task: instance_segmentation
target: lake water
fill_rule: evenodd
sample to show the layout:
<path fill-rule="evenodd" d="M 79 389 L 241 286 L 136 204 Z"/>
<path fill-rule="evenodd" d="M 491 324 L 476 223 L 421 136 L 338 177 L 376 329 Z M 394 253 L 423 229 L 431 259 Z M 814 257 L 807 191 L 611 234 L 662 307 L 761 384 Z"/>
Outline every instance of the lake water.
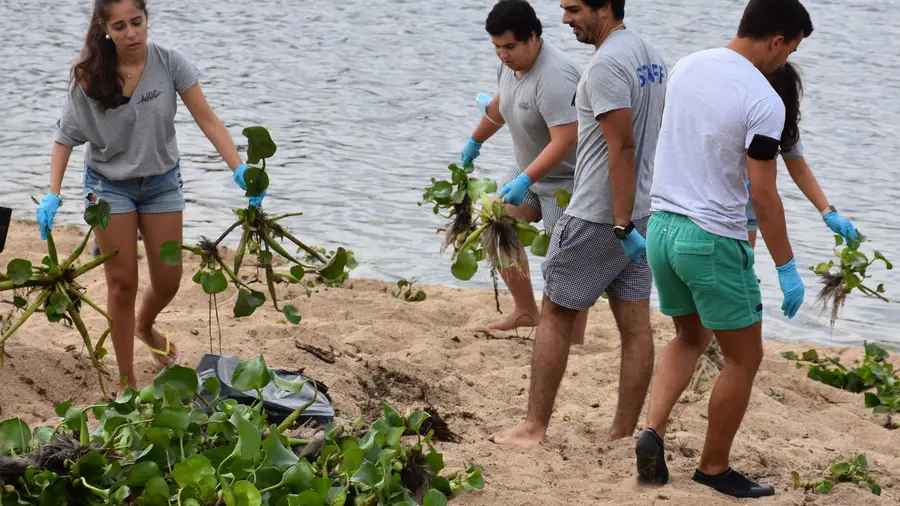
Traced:
<path fill-rule="evenodd" d="M 492 2 L 472 1 L 347 0 L 331 3 L 278 0 L 151 1 L 150 39 L 183 50 L 202 71 L 201 83 L 207 98 L 242 147 L 241 128 L 259 123 L 269 129 L 279 149 L 269 166 L 273 186 L 265 201 L 270 212 L 305 212 L 287 225 L 307 242 L 330 247 L 342 245 L 354 250 L 362 265 L 353 274 L 390 280 L 418 277 L 421 282 L 487 288 L 491 281 L 485 271 L 466 284 L 452 278 L 448 256 L 438 254 L 441 220 L 416 204 L 431 176 L 444 178 L 479 117 L 473 96 L 480 91 L 494 92 L 496 57 L 483 25 Z M 801 126 L 807 158 L 830 200 L 889 258 L 900 260 L 895 204 L 900 198 L 900 171 L 893 161 L 899 158 L 900 85 L 891 73 L 900 63 L 895 47 L 897 0 L 807 1 L 817 30 L 792 58 L 804 72 L 806 89 Z M 34 219 L 32 196 L 40 198 L 48 187 L 50 146 L 70 67 L 79 54 L 92 2 L 85 0 L 0 1 L 0 122 L 0 149 L 4 154 L 7 178 L 0 182 L 0 205 L 13 207 L 15 219 Z M 900 307 L 855 295 L 849 299 L 833 332 L 813 303 L 819 283 L 806 267 L 830 258 L 833 236 L 781 167 L 779 183 L 794 249 L 807 289 L 807 301 L 798 316 L 789 322 L 780 314 L 781 295 L 774 266 L 763 244 L 757 249 L 757 269 L 763 284 L 766 338 L 852 344 L 867 339 L 900 345 Z M 670 67 L 692 51 L 725 45 L 735 33 L 745 2 L 714 0 L 671 2 L 628 0 L 626 22 L 656 45 Z M 245 202 L 228 169 L 181 105 L 177 124 L 188 204 L 185 217 L 187 239 L 219 234 L 233 219 L 231 209 Z M 578 43 L 562 20 L 558 1 L 536 0 L 532 3 L 543 21 L 545 37 L 586 64 L 593 47 Z M 483 176 L 501 180 L 513 160 L 508 132 L 503 130 L 483 147 L 477 171 Z M 62 188 L 66 202 L 57 218 L 60 223 L 80 223 L 82 210 L 80 195 L 83 148 L 75 150 Z M 886 270 L 871 271 L 895 298 L 898 282 Z M 539 259 L 531 260 L 536 290 L 541 288 Z"/>

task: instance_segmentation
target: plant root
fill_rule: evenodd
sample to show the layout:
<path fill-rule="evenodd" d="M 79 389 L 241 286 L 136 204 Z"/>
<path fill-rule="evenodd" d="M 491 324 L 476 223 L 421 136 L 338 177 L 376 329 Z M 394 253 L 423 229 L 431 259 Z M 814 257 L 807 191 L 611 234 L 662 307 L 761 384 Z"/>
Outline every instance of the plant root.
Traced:
<path fill-rule="evenodd" d="M 454 205 L 454 209 L 452 215 L 452 220 L 446 232 L 444 240 L 439 251 L 442 253 L 450 246 L 456 244 L 458 237 L 462 234 L 467 235 L 473 230 L 472 223 L 472 202 L 467 194 L 462 203 Z"/>
<path fill-rule="evenodd" d="M 830 271 L 819 275 L 822 280 L 823 285 L 817 296 L 817 303 L 821 304 L 823 312 L 830 309 L 830 326 L 833 328 L 840 312 L 846 300 L 847 294 L 843 289 L 844 283 L 844 278 L 843 273 Z"/>
<path fill-rule="evenodd" d="M 523 265 L 528 261 L 519 239 L 515 219 L 509 216 L 505 216 L 499 219 L 490 220 L 481 238 L 487 264 L 492 268 L 499 270 L 514 269 L 517 274 L 524 275 Z"/>

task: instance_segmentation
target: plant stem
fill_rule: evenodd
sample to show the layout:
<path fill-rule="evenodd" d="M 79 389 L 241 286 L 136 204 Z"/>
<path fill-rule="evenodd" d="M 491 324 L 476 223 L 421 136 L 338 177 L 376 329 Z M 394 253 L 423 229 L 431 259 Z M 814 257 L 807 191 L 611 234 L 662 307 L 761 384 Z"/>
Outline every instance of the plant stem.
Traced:
<path fill-rule="evenodd" d="M 0 338 L 0 350 L 9 337 L 18 330 L 37 309 L 49 298 L 53 291 L 53 287 L 49 287 L 44 289 L 35 301 L 28 307 L 20 318 L 14 322 L 11 326 Z M 0 366 L 3 362 L 3 353 L 0 352 Z"/>
<path fill-rule="evenodd" d="M 241 240 L 235 254 L 234 261 L 234 271 L 237 276 L 240 269 L 247 246 L 249 239 L 250 231 L 245 230 L 241 236 Z"/>
<path fill-rule="evenodd" d="M 15 285 L 11 280 L 0 281 L 0 291 L 6 291 L 19 288 L 42 286 L 49 286 L 55 283 L 55 280 L 46 278 L 42 276 L 33 276 L 22 285 Z"/>
<path fill-rule="evenodd" d="M 305 265 L 296 259 L 271 237 L 267 234 L 261 234 L 265 241 L 268 246 L 273 249 L 282 256 L 288 260 L 295 263 L 301 265 Z"/>
<path fill-rule="evenodd" d="M 214 242 L 215 246 L 218 246 L 234 229 L 243 224 L 245 218 L 239 218 L 236 222 L 231 225 L 225 232 L 221 234 L 219 238 Z"/>
<path fill-rule="evenodd" d="M 48 256 L 50 260 L 51 266 L 58 266 L 59 264 L 57 251 L 55 245 L 51 231 L 47 229 L 46 234 L 47 236 Z"/>
<path fill-rule="evenodd" d="M 465 251 L 467 249 L 478 240 L 478 239 L 490 224 L 490 222 L 486 222 L 476 229 L 473 233 L 469 235 L 463 245 L 458 249 L 454 255 L 454 258 L 458 257 L 459 252 Z"/>
<path fill-rule="evenodd" d="M 858 287 L 864 294 L 876 297 L 886 302 L 890 301 L 877 292 L 869 288 L 864 285 L 860 284 Z"/>
<path fill-rule="evenodd" d="M 88 231 L 81 243 L 80 243 L 70 255 L 60 266 L 60 271 L 63 272 L 68 269 L 77 258 L 81 255 L 85 248 L 91 236 L 93 230 L 92 226 Z"/>
<path fill-rule="evenodd" d="M 196 395 L 196 397 L 202 401 L 210 410 L 212 412 L 216 411 L 215 410 L 214 408 L 206 399 L 199 395 Z"/>
<path fill-rule="evenodd" d="M 101 308 L 83 293 L 79 292 L 69 285 L 67 288 L 71 296 L 74 295 L 81 300 L 86 303 L 105 318 L 108 323 L 108 327 L 98 340 L 96 344 L 96 348 L 101 348 L 110 334 L 112 329 L 113 329 L 114 323 L 109 314 Z"/>
<path fill-rule="evenodd" d="M 239 287 L 243 287 L 249 290 L 253 290 L 249 286 L 242 282 L 237 276 L 231 269 L 231 268 L 222 262 L 218 262 L 221 267 L 232 280 L 235 285 Z"/>
<path fill-rule="evenodd" d="M 313 442 L 310 440 L 304 439 L 288 438 L 288 445 L 292 447 L 297 446 L 303 446 L 311 444 Z"/>
<path fill-rule="evenodd" d="M 78 268 L 73 272 L 72 277 L 73 279 L 79 277 L 84 274 L 104 263 L 113 257 L 118 253 L 118 250 L 115 250 L 99 256 L 90 262 Z"/>
<path fill-rule="evenodd" d="M 304 214 L 301 212 L 297 212 L 295 213 L 289 213 L 277 216 L 278 217 L 271 218 L 268 220 L 270 223 L 274 223 L 283 219 L 290 217 L 300 216 Z"/>
<path fill-rule="evenodd" d="M 98 375 L 98 380 L 102 394 L 104 398 L 109 398 L 104 385 L 102 374 L 102 367 L 97 358 L 86 327 L 80 315 L 79 311 L 74 308 L 74 304 L 66 291 L 62 292 L 69 302 L 70 308 L 67 312 L 80 334 L 87 349 L 90 358 Z"/>
<path fill-rule="evenodd" d="M 293 412 L 278 426 L 278 431 L 282 433 L 295 423 L 299 416 L 317 400 L 318 396 L 317 382 L 313 381 L 314 393 L 313 399 Z M 303 383 L 311 381 L 311 378 L 303 381 Z"/>
<path fill-rule="evenodd" d="M 327 259 L 321 254 L 303 243 L 296 238 L 279 225 L 273 225 L 272 228 L 278 232 L 278 233 L 292 242 L 323 263 L 327 264 Z"/>
<path fill-rule="evenodd" d="M 277 299 L 274 282 L 274 275 L 273 270 L 271 264 L 266 264 L 265 268 L 266 274 L 266 279 L 269 291 L 272 298 L 273 305 L 276 311 L 281 311 L 278 307 Z"/>

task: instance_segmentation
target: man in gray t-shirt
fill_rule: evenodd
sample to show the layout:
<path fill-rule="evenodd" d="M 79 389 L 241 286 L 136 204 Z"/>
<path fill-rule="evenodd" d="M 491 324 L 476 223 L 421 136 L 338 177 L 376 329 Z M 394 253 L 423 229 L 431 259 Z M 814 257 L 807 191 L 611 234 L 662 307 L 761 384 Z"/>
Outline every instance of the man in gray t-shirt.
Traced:
<path fill-rule="evenodd" d="M 649 299 L 652 283 L 650 271 L 643 259 L 652 170 L 665 93 L 666 68 L 659 52 L 624 25 L 624 0 L 562 0 L 563 22 L 570 25 L 579 41 L 595 45 L 596 51 L 582 75 L 572 102 L 578 113 L 577 159 L 573 197 L 563 217 L 556 224 L 543 270 L 545 284 L 542 317 L 536 336 L 527 420 L 515 428 L 491 439 L 500 444 L 532 444 L 543 441 L 553 408 L 556 392 L 565 370 L 569 346 L 573 339 L 577 321 L 606 292 L 622 336 L 622 381 L 617 412 L 606 438 L 610 441 L 632 435 L 648 388 L 653 366 L 653 346 L 649 321 Z"/>
<path fill-rule="evenodd" d="M 507 175 L 499 196 L 505 199 L 511 214 L 531 222 L 543 221 L 545 231 L 551 232 L 564 211 L 553 194 L 560 189 L 572 192 L 576 158 L 577 117 L 572 101 L 581 72 L 573 60 L 559 49 L 541 38 L 542 26 L 533 9 L 526 0 L 502 0 L 493 7 L 486 21 L 486 30 L 490 35 L 500 62 L 497 72 L 498 95 L 486 100 L 484 115 L 461 152 L 462 163 L 467 166 L 478 156 L 481 145 L 505 124 L 509 127 L 516 162 Z M 501 274 L 515 302 L 515 309 L 506 319 L 489 326 L 495 330 L 511 330 L 517 327 L 537 325 L 540 318 L 526 263 L 522 272 L 514 269 L 502 270 Z"/>

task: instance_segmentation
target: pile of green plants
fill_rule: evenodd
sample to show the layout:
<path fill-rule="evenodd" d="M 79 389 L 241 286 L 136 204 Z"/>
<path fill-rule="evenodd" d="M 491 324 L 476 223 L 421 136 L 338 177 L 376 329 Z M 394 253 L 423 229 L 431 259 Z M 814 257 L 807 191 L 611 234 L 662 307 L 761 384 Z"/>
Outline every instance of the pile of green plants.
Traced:
<path fill-rule="evenodd" d="M 289 437 L 289 430 L 310 403 L 300 408 L 278 425 L 268 423 L 261 390 L 271 382 L 284 391 L 297 392 L 311 379 L 292 383 L 272 374 L 261 356 L 243 363 L 234 372 L 232 383 L 237 390 L 257 393 L 258 401 L 250 406 L 219 398 L 220 383 L 214 377 L 204 381 L 204 389 L 216 396 L 210 403 L 199 396 L 199 377 L 193 369 L 169 365 L 155 377 L 154 384 L 139 391 L 127 389 L 116 400 L 75 409 L 70 399 L 58 406 L 59 424 L 32 429 L 19 418 L 0 421 L 0 505 L 139 505 L 316 506 L 365 505 L 442 506 L 457 493 L 484 488 L 481 470 L 476 465 L 445 475 L 443 457 L 432 444 L 433 431 L 420 433 L 429 413 L 418 409 L 405 415 L 383 402 L 383 416 L 366 427 L 362 419 L 349 424 L 328 424 L 318 442 Z M 97 421 L 93 429 L 88 428 L 91 415 Z M 317 450 L 302 451 L 311 445 Z"/>
<path fill-rule="evenodd" d="M 291 213 L 271 216 L 261 207 L 249 206 L 233 210 L 238 219 L 214 241 L 201 237 L 197 244 L 183 244 L 176 241 L 168 241 L 161 246 L 160 254 L 165 264 L 176 265 L 182 260 L 182 251 L 187 251 L 201 258 L 199 268 L 192 280 L 201 286 L 210 299 L 210 340 L 212 336 L 212 314 L 215 310 L 218 322 L 217 295 L 226 291 L 230 283 L 239 291 L 231 313 L 238 318 L 250 316 L 266 302 L 266 293 L 253 287 L 261 283 L 260 270 L 265 274 L 265 284 L 275 309 L 282 312 L 289 322 L 299 324 L 302 318 L 296 307 L 288 304 L 279 308 L 275 284 L 289 284 L 303 286 L 310 297 L 317 282 L 339 287 L 357 264 L 345 248 L 340 247 L 328 258 L 321 248 L 313 248 L 298 239 L 281 224 L 281 220 L 303 214 Z M 266 159 L 274 155 L 277 148 L 268 131 L 262 125 L 244 128 L 242 134 L 248 139 L 247 162 L 249 167 L 245 173 L 247 189 L 245 195 L 249 197 L 262 195 L 269 187 L 269 177 L 266 171 Z M 242 232 L 232 263 L 225 262 L 221 244 L 236 229 Z M 308 256 L 301 261 L 283 245 L 285 239 Z M 247 282 L 239 275 L 244 265 L 256 270 Z M 276 254 L 288 263 L 289 268 L 277 268 L 275 261 Z M 248 262 L 248 253 L 256 259 L 252 263 Z"/>
<path fill-rule="evenodd" d="M 866 407 L 873 408 L 873 414 L 888 414 L 887 428 L 893 428 L 890 415 L 900 412 L 900 379 L 895 372 L 893 364 L 888 362 L 889 354 L 885 349 L 874 343 L 864 343 L 865 355 L 862 362 L 855 367 L 849 368 L 842 364 L 839 357 L 821 356 L 814 348 L 803 353 L 799 358 L 795 352 L 782 352 L 782 357 L 795 362 L 797 368 L 807 367 L 807 377 L 833 387 L 855 393 L 865 392 L 864 400 Z"/>
<path fill-rule="evenodd" d="M 491 198 L 497 191 L 497 183 L 489 179 L 479 179 L 473 176 L 474 165 L 449 164 L 450 180 L 431 179 L 431 185 L 425 188 L 422 200 L 418 205 L 431 205 L 433 213 L 449 220 L 446 226 L 438 231 L 445 235 L 440 251 L 442 253 L 452 246 L 452 259 L 451 272 L 457 279 L 468 281 L 477 273 L 479 262 L 485 261 L 490 271 L 497 293 L 497 270 L 522 269 L 527 262 L 524 248 L 529 247 L 532 254 L 542 257 L 546 255 L 549 248 L 552 231 L 540 230 L 526 221 L 510 215 L 503 199 Z M 556 195 L 558 204 L 562 207 L 568 204 L 569 194 L 564 190 L 557 190 Z"/>
<path fill-rule="evenodd" d="M 839 235 L 835 235 L 834 255 L 838 258 L 838 262 L 831 260 L 810 267 L 819 277 L 823 285 L 817 297 L 817 302 L 821 304 L 824 311 L 830 310 L 830 327 L 833 328 L 848 295 L 855 290 L 867 296 L 877 298 L 889 302 L 882 294 L 886 291 L 884 285 L 880 284 L 873 289 L 865 285 L 864 281 L 870 278 L 866 270 L 878 261 L 883 262 L 888 270 L 892 270 L 893 266 L 880 252 L 874 251 L 871 261 L 866 254 L 859 250 L 861 244 L 867 240 L 863 234 L 857 233 L 857 240 L 850 240 L 845 244 L 844 239 Z"/>
<path fill-rule="evenodd" d="M 835 463 L 830 465 L 824 478 L 807 482 L 802 482 L 798 472 L 792 472 L 791 487 L 795 489 L 803 488 L 805 492 L 814 491 L 824 495 L 830 493 L 837 483 L 844 483 L 863 484 L 867 485 L 873 494 L 879 496 L 881 495 L 881 488 L 869 474 L 868 462 L 865 454 L 856 454 L 852 460 Z"/>
<path fill-rule="evenodd" d="M 13 303 L 17 311 L 22 311 L 15 320 L 9 318 L 4 321 L 3 331 L 0 337 L 0 368 L 4 364 L 6 343 L 25 323 L 36 312 L 43 313 L 50 323 L 65 322 L 76 328 L 82 338 L 87 353 L 97 373 L 100 389 L 107 396 L 103 380 L 103 371 L 100 361 L 108 352 L 104 345 L 112 329 L 113 323 L 108 314 L 89 298 L 84 287 L 77 282 L 79 278 L 100 266 L 116 255 L 115 251 L 104 254 L 80 266 L 78 260 L 89 241 L 94 229 L 106 229 L 110 219 L 110 205 L 102 200 L 86 208 L 84 218 L 90 227 L 81 242 L 65 259 L 60 261 L 51 230 L 46 232 L 48 253 L 36 267 L 28 259 L 16 258 L 8 263 L 5 275 L 0 274 L 0 291 L 13 291 Z M 81 314 L 84 303 L 107 320 L 107 327 L 96 341 L 92 339 Z"/>

